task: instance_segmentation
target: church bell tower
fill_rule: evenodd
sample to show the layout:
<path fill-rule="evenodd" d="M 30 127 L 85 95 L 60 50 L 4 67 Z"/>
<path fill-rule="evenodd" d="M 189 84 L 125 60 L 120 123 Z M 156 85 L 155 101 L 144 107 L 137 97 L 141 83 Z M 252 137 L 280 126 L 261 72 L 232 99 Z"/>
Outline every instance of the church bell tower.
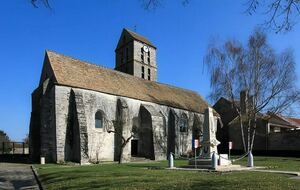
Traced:
<path fill-rule="evenodd" d="M 157 81 L 157 73 L 156 52 L 156 48 L 149 40 L 142 36 L 138 34 L 127 29 L 123 29 L 122 33 L 115 51 L 116 59 L 116 63 L 115 70 L 129 74 L 146 80 L 153 81 Z"/>

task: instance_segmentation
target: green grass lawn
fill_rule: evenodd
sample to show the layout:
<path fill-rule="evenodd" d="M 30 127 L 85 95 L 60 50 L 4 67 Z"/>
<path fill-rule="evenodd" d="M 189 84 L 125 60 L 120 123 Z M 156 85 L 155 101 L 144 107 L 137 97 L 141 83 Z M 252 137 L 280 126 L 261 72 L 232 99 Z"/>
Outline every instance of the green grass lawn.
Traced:
<path fill-rule="evenodd" d="M 182 189 L 186 190 L 191 189 L 275 189 L 300 189 L 300 180 L 289 179 L 288 175 L 252 172 L 231 172 L 227 173 L 215 172 L 184 171 L 166 170 L 167 161 L 162 162 L 148 163 L 131 163 L 119 165 L 117 164 L 103 164 L 88 166 L 79 166 L 57 165 L 52 164 L 46 165 L 36 165 L 41 180 L 47 189 L 129 189 L 133 190 L 148 189 L 161 189 L 163 190 Z M 255 165 L 267 166 L 273 169 L 300 171 L 300 159 L 291 158 L 259 157 L 255 157 Z M 174 165 L 186 165 L 187 161 L 181 160 L 176 160 Z M 246 164 L 246 159 L 238 162 L 238 164 Z"/>
<path fill-rule="evenodd" d="M 276 170 L 295 171 L 299 171 L 300 173 L 300 158 L 282 157 L 270 157 L 254 156 L 254 165 L 257 166 L 264 166 L 268 168 L 266 169 Z M 245 158 L 241 160 L 234 163 L 235 164 L 243 165 L 246 166 L 247 164 L 247 158 Z"/>

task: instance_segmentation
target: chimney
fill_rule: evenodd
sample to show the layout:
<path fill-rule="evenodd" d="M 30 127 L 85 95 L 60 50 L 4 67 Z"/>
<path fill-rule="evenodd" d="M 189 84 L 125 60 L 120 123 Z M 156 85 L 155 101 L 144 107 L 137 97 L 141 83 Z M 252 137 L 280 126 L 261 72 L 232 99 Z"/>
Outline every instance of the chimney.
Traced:
<path fill-rule="evenodd" d="M 248 111 L 251 112 L 253 111 L 254 107 L 254 96 L 252 95 L 253 96 L 248 95 Z"/>
<path fill-rule="evenodd" d="M 247 105 L 248 99 L 248 91 L 246 90 L 242 90 L 240 93 L 240 103 L 241 113 L 242 115 L 247 113 L 248 111 Z"/>

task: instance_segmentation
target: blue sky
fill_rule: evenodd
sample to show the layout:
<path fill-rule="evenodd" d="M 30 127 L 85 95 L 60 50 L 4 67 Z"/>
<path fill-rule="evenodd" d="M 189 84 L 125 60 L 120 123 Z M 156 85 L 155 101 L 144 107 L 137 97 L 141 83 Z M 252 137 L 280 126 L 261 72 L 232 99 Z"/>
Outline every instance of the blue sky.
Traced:
<path fill-rule="evenodd" d="M 263 23 L 265 17 L 260 14 L 252 16 L 244 14 L 246 1 L 226 0 L 211 0 L 207 1 L 193 0 L 186 6 L 182 6 L 180 0 L 165 1 L 161 8 L 149 12 L 141 8 L 141 0 L 90 0 L 86 1 L 80 0 L 49 0 L 53 8 L 52 12 L 42 7 L 36 9 L 32 7 L 28 0 L 11 0 L 9 1 L 1 1 L 0 12 L 0 63 L 1 67 L 0 82 L 1 91 L 0 96 L 0 129 L 4 130 L 13 140 L 22 140 L 28 132 L 31 108 L 31 92 L 37 87 L 41 71 L 45 49 L 54 50 L 61 53 L 108 67 L 113 68 L 115 63 L 114 52 L 121 30 L 125 27 L 133 30 L 135 25 L 137 32 L 147 37 L 157 46 L 158 78 L 160 82 L 194 90 L 204 97 L 208 95 L 210 90 L 209 77 L 203 66 L 203 57 L 211 39 L 223 40 L 233 38 L 245 42 L 251 33 L 257 25 Z M 299 66 L 300 58 L 300 25 L 297 25 L 292 31 L 286 34 L 277 34 L 269 31 L 269 43 L 279 52 L 287 48 L 293 48 L 297 64 L 297 74 L 300 74 Z"/>

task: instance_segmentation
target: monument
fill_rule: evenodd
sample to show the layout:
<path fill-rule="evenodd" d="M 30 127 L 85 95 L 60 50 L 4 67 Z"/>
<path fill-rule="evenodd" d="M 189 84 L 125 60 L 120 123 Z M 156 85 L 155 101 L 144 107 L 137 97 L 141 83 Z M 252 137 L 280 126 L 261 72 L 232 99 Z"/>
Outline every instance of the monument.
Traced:
<path fill-rule="evenodd" d="M 201 149 L 200 154 L 198 158 L 189 160 L 189 165 L 190 167 L 203 168 L 210 168 L 212 167 L 212 163 L 213 153 L 217 160 L 217 165 L 230 165 L 231 163 L 229 159 L 228 161 L 228 155 L 226 154 L 219 155 L 218 152 L 217 147 L 220 143 L 216 138 L 217 126 L 217 122 L 213 115 L 213 109 L 209 107 L 205 110 L 204 120 L 203 133 L 203 138 L 201 142 L 200 143 Z"/>
<path fill-rule="evenodd" d="M 218 153 L 217 148 L 217 147 L 220 143 L 216 138 L 217 126 L 217 122 L 213 116 L 213 109 L 208 107 L 205 111 L 204 119 L 203 134 L 203 139 L 200 143 L 202 146 L 202 150 L 200 154 L 200 158 L 203 159 L 211 159 L 213 152 Z"/>

